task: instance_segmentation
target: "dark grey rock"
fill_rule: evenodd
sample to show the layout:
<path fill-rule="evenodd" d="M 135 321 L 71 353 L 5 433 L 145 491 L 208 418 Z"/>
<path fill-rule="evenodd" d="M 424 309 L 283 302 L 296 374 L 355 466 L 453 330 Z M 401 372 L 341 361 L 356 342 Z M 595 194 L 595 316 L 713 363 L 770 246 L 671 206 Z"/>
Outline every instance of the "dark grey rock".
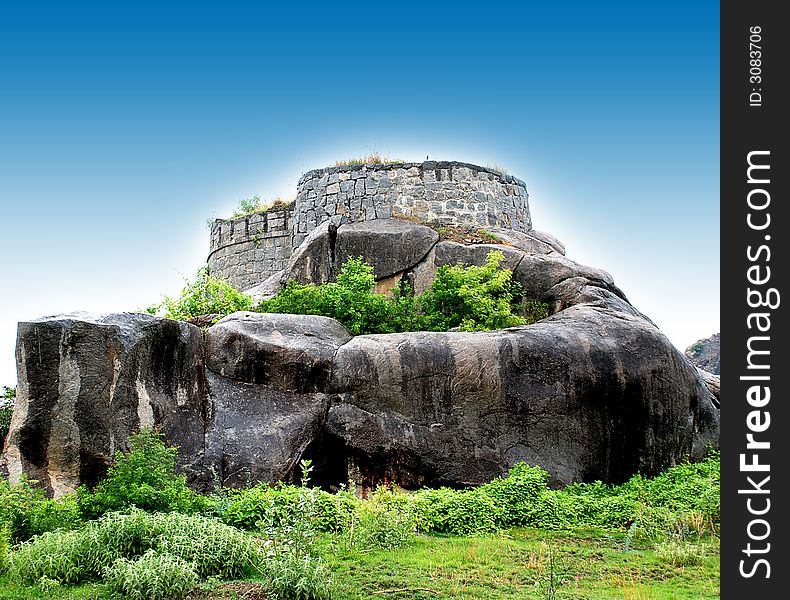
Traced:
<path fill-rule="evenodd" d="M 691 361 L 696 366 L 715 375 L 720 375 L 720 355 L 721 351 L 720 344 L 720 334 L 717 333 L 706 339 L 700 339 L 685 350 L 685 354 Z"/>
<path fill-rule="evenodd" d="M 557 238 L 546 233 L 534 230 L 522 232 L 516 230 L 499 227 L 490 227 L 485 230 L 494 235 L 502 242 L 515 247 L 529 254 L 549 254 L 555 252 L 565 256 L 565 247 Z"/>
<path fill-rule="evenodd" d="M 324 316 L 238 312 L 224 318 L 206 332 L 206 364 L 209 369 L 224 377 L 251 384 L 264 384 L 286 391 L 305 393 L 325 390 L 328 385 L 333 357 L 339 347 L 351 339 L 351 335 L 338 321 Z"/>
<path fill-rule="evenodd" d="M 129 433 L 143 426 L 160 426 L 170 443 L 180 446 L 178 464 L 193 485 L 205 490 L 214 478 L 227 485 L 291 478 L 300 458 L 315 458 L 319 482 L 329 486 L 353 479 L 364 486 L 393 481 L 406 487 L 479 483 L 492 479 L 520 460 L 546 468 L 555 484 L 596 480 L 619 483 L 637 472 L 651 475 L 688 457 L 700 458 L 708 444 L 719 444 L 718 378 L 698 370 L 650 321 L 629 303 L 607 272 L 576 263 L 557 252 L 534 254 L 509 246 L 423 242 L 427 255 L 421 261 L 398 252 L 396 233 L 375 234 L 365 228 L 348 239 L 388 240 L 376 254 L 422 282 L 442 263 L 481 264 L 490 249 L 500 249 L 528 295 L 551 303 L 553 315 L 533 325 L 486 333 L 413 333 L 351 337 L 339 323 L 325 317 L 242 313 L 227 316 L 203 334 L 198 327 L 142 314 L 57 316 L 20 324 L 17 351 L 19 375 L 18 399 L 5 456 L 12 479 L 26 472 L 57 496 L 70 491 L 80 482 L 93 483 L 104 472 L 115 450 L 124 449 Z M 338 254 L 329 226 L 311 237 L 290 268 L 308 283 L 331 275 Z"/>
<path fill-rule="evenodd" d="M 442 241 L 437 244 L 434 263 L 436 267 L 448 265 L 462 264 L 480 266 L 485 265 L 489 252 L 498 251 L 502 253 L 504 258 L 499 264 L 500 268 L 514 270 L 524 256 L 524 252 L 513 247 L 497 244 L 479 244 L 467 245 L 451 241 Z"/>
<path fill-rule="evenodd" d="M 636 472 L 655 473 L 682 460 L 685 456 L 702 457 L 707 443 L 717 444 L 719 416 L 706 388 L 694 369 L 658 329 L 640 318 L 597 307 L 577 305 L 534 325 L 489 333 L 416 333 L 357 337 L 339 349 L 332 374 L 337 400 L 327 419 L 327 432 L 335 441 L 329 444 L 375 483 L 400 472 L 398 481 L 440 484 L 482 483 L 501 473 L 518 460 L 545 467 L 557 484 L 592 480 L 623 481 Z"/>
<path fill-rule="evenodd" d="M 335 252 L 338 268 L 350 257 L 362 256 L 367 263 L 374 266 L 374 273 L 378 279 L 390 276 L 412 268 L 428 253 L 439 238 L 438 233 L 429 227 L 401 219 L 377 219 L 359 223 L 349 223 L 338 228 Z"/>
<path fill-rule="evenodd" d="M 157 427 L 170 439 L 177 440 L 181 447 L 179 465 L 192 479 L 200 468 L 203 444 L 204 386 L 201 331 L 197 326 L 138 313 L 122 313 L 101 317 L 84 314 L 59 315 L 19 324 L 17 343 L 18 383 L 14 425 L 8 436 L 5 454 L 10 476 L 15 479 L 23 472 L 56 495 L 72 492 L 81 481 L 92 485 L 103 476 L 116 451 L 126 449 L 129 434 L 143 427 Z"/>
<path fill-rule="evenodd" d="M 324 423 L 329 405 L 327 396 L 320 394 L 305 394 L 289 392 L 270 386 L 245 383 L 222 377 L 208 370 L 206 374 L 211 411 L 205 435 L 204 481 L 203 488 L 216 481 L 224 486 L 241 487 L 260 481 L 274 482 L 292 480 L 295 469 L 307 448 L 318 436 Z"/>

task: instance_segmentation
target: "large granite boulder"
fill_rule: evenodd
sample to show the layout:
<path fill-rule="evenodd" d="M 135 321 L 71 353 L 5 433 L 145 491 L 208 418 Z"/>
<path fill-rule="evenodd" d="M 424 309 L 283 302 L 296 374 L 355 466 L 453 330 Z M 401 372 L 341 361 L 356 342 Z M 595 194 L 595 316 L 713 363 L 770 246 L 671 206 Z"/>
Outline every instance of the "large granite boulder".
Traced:
<path fill-rule="evenodd" d="M 18 368 L 17 400 L 5 453 L 10 478 L 16 479 L 23 471 L 55 495 L 72 492 L 80 482 L 92 484 L 104 475 L 116 451 L 126 449 L 130 433 L 144 427 L 158 427 L 171 440 L 180 445 L 181 467 L 193 475 L 203 469 L 202 453 L 205 406 L 202 342 L 200 329 L 192 325 L 138 313 L 124 313 L 101 317 L 79 314 L 57 316 L 19 323 L 16 353 Z"/>
<path fill-rule="evenodd" d="M 719 417 L 701 377 L 659 330 L 639 317 L 618 312 L 619 298 L 611 294 L 615 307 L 578 305 L 530 326 L 485 333 L 415 333 L 356 337 L 339 349 L 333 373 L 335 400 L 330 410 L 326 428 L 332 448 L 372 481 L 404 479 L 403 465 L 408 465 L 408 483 L 453 485 L 485 482 L 519 460 L 545 467 L 557 483 L 594 480 L 623 481 L 636 472 L 655 473 L 687 455 L 701 457 L 708 443 L 717 444 Z"/>
<path fill-rule="evenodd" d="M 391 481 L 406 486 L 479 484 L 505 472 L 515 462 L 524 461 L 547 468 L 555 484 L 595 480 L 620 482 L 637 472 L 651 475 L 688 457 L 700 458 L 708 445 L 719 444 L 718 387 L 679 352 L 648 318 L 632 306 L 607 273 L 567 259 L 549 237 L 514 244 L 466 245 L 443 241 L 426 234 L 419 250 L 409 253 L 381 246 L 384 278 L 405 277 L 424 284 L 442 264 L 481 264 L 490 250 L 497 249 L 529 295 L 551 303 L 551 316 L 533 325 L 483 333 L 413 333 L 352 336 L 337 322 L 324 317 L 244 313 L 231 314 L 203 333 L 198 327 L 151 316 L 126 313 L 107 317 L 61 316 L 20 324 L 17 352 L 19 375 L 18 401 L 4 455 L 12 478 L 26 471 L 57 495 L 73 490 L 80 481 L 95 483 L 130 432 L 143 426 L 159 426 L 171 442 L 180 446 L 179 465 L 194 486 L 205 490 L 214 480 L 230 486 L 291 478 L 301 457 L 316 460 L 316 480 L 329 487 L 352 479 L 364 487 Z M 339 243 L 342 231 L 328 227 L 310 236 L 290 267 L 303 283 L 330 277 L 338 262 L 338 246 L 349 256 L 375 246 L 377 239 L 403 244 L 397 233 L 374 235 L 369 228 L 351 228 L 347 242 Z M 532 242 L 544 244 L 537 253 L 525 250 Z"/>
<path fill-rule="evenodd" d="M 245 383 L 264 384 L 282 390 L 304 393 L 325 389 L 330 376 L 334 356 L 339 347 L 351 339 L 349 332 L 336 320 L 324 316 L 238 312 L 222 319 L 206 332 L 206 363 L 209 369 L 221 376 Z"/>
<path fill-rule="evenodd" d="M 377 219 L 364 222 L 343 225 L 338 228 L 335 249 L 335 255 L 338 266 L 342 265 L 348 258 L 361 256 L 366 262 L 374 267 L 374 275 L 379 279 L 401 273 L 414 267 L 431 249 L 439 239 L 439 234 L 431 228 L 407 220 L 397 219 Z"/>

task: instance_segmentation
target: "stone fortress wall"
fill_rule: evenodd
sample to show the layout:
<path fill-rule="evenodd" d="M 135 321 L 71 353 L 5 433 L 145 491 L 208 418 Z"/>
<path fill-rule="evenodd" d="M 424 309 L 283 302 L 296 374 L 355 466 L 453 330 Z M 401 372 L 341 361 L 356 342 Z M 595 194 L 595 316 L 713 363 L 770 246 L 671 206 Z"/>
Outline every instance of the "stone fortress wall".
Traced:
<path fill-rule="evenodd" d="M 207 267 L 212 275 L 226 280 L 239 290 L 249 289 L 284 267 L 294 248 L 298 247 L 310 232 L 328 219 L 337 225 L 383 218 L 406 218 L 429 224 L 502 227 L 524 232 L 532 229 L 526 186 L 523 181 L 492 169 L 461 162 L 427 161 L 421 163 L 367 164 L 331 167 L 310 171 L 299 179 L 295 201 L 289 206 L 233 219 L 214 221 Z"/>

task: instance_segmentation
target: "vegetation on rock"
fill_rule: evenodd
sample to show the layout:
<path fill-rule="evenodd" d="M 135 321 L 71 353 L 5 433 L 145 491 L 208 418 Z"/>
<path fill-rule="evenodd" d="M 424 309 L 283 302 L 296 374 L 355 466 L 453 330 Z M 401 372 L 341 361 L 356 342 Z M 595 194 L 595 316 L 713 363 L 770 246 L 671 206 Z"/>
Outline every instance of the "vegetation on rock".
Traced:
<path fill-rule="evenodd" d="M 279 197 L 266 201 L 262 200 L 257 194 L 251 198 L 241 200 L 237 209 L 233 213 L 231 218 L 238 218 L 255 214 L 269 212 L 267 211 L 286 208 L 293 203 L 293 198 L 289 199 L 283 199 Z"/>
<path fill-rule="evenodd" d="M 400 286 L 392 297 L 373 293 L 375 280 L 372 267 L 359 258 L 351 258 L 344 263 L 336 282 L 318 285 L 304 285 L 291 281 L 274 297 L 259 304 L 255 310 L 270 312 L 323 315 L 337 319 L 354 334 L 414 331 L 446 331 L 456 328 L 462 331 L 481 331 L 528 324 L 548 315 L 548 306 L 544 303 L 524 301 L 521 286 L 512 280 L 512 271 L 498 267 L 504 256 L 498 251 L 491 251 L 484 266 L 446 265 L 439 268 L 432 286 L 422 295 L 414 296 L 405 284 Z"/>
<path fill-rule="evenodd" d="M 236 311 L 253 310 L 260 312 L 327 316 L 339 320 L 352 334 L 387 333 L 418 331 L 482 331 L 529 324 L 548 316 L 548 304 L 534 300 L 525 299 L 520 285 L 512 280 L 512 271 L 499 267 L 504 255 L 499 250 L 488 253 L 485 265 L 445 265 L 438 268 L 433 285 L 423 294 L 415 296 L 404 282 L 390 296 L 374 293 L 375 280 L 374 269 L 360 257 L 350 258 L 343 264 L 335 281 L 318 285 L 304 284 L 291 280 L 273 297 L 254 306 L 251 297 L 236 290 L 225 282 L 209 275 L 205 269 L 201 269 L 193 282 L 189 282 L 177 300 L 166 296 L 161 304 L 148 308 L 148 312 L 179 320 L 193 319 L 205 315 L 214 315 L 215 319 Z"/>
<path fill-rule="evenodd" d="M 209 275 L 205 267 L 199 270 L 194 280 L 190 282 L 183 288 L 178 298 L 165 297 L 161 303 L 147 308 L 146 312 L 153 314 L 161 314 L 167 318 L 178 320 L 186 320 L 205 315 L 216 315 L 223 316 L 238 311 L 251 310 L 253 303 L 251 297 L 238 291 L 226 282 Z"/>

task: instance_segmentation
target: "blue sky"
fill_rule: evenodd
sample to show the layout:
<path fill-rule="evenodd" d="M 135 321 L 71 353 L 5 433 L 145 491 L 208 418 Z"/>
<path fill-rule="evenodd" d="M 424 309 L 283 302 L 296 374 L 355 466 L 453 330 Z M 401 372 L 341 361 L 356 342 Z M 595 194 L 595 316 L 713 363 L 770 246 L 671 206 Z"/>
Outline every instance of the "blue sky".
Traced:
<path fill-rule="evenodd" d="M 0 385 L 15 385 L 14 348 L 17 321 L 78 309 L 101 313 L 142 308 L 176 292 L 205 261 L 208 248 L 207 218 L 228 216 L 242 198 L 291 196 L 302 172 L 373 151 L 407 160 L 442 159 L 501 165 L 527 183 L 534 226 L 564 241 L 569 258 L 609 271 L 637 308 L 652 318 L 680 349 L 719 330 L 719 4 L 672 2 L 653 3 L 610 2 L 366 3 L 276 5 L 258 2 L 122 3 L 3 3 L 0 12 L 0 214 L 3 241 L 0 268 Z"/>

